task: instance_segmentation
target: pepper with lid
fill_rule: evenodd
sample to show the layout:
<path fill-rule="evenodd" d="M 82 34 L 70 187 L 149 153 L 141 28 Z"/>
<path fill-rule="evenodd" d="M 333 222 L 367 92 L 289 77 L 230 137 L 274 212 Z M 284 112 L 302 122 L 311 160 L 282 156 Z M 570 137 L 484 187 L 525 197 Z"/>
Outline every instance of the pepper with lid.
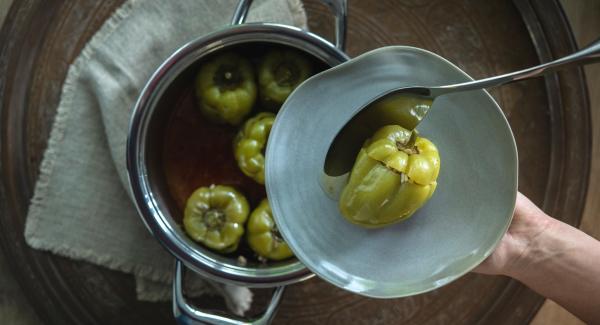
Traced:
<path fill-rule="evenodd" d="M 186 204 L 183 221 L 183 225 L 186 232 L 193 240 L 199 242 L 216 251 L 226 253 L 235 251 L 244 232 L 244 224 L 248 217 L 249 211 L 249 205 L 245 197 L 233 187 L 221 185 L 213 185 L 209 187 L 200 187 L 190 196 Z"/>
<path fill-rule="evenodd" d="M 437 185 L 436 181 L 440 168 L 440 159 L 438 151 L 435 145 L 427 139 L 398 125 L 389 125 L 381 128 L 364 144 L 358 155 L 350 175 L 348 183 L 342 191 L 339 203 L 340 213 L 352 223 L 371 228 L 384 226 L 404 220 L 409 217 L 427 201 L 433 194 Z"/>

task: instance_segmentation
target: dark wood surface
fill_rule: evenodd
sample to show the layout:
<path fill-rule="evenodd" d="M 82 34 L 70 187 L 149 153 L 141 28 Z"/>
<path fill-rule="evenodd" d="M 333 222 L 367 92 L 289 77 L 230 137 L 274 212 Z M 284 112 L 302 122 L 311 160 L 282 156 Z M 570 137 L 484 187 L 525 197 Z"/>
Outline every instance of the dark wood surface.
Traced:
<path fill-rule="evenodd" d="M 169 303 L 139 303 L 135 298 L 134 282 L 131 276 L 86 263 L 71 260 L 30 249 L 22 237 L 28 202 L 31 196 L 67 69 L 89 39 L 122 0 L 21 0 L 14 3 L 0 35 L 0 241 L 14 272 L 41 319 L 52 324 L 163 324 L 172 322 Z M 476 78 L 518 69 L 573 52 L 574 43 L 562 12 L 556 1 L 533 0 L 453 1 L 412 0 L 408 1 L 351 1 L 349 14 L 348 53 L 353 56 L 380 46 L 398 44 L 418 46 L 431 50 L 447 58 Z M 509 119 L 519 147 L 520 189 L 553 216 L 576 226 L 580 222 L 589 170 L 590 142 L 589 111 L 586 91 L 580 70 L 574 69 L 551 77 L 507 86 L 492 91 Z M 505 278 L 470 274 L 436 291 L 406 299 L 379 300 L 364 298 L 336 288 L 318 279 L 289 286 L 275 323 L 489 323 L 508 324 L 527 323 L 535 313 L 543 299 L 516 282 Z M 325 7 L 315 0 L 306 1 L 310 29 L 331 38 L 332 23 Z M 258 294 L 257 306 L 265 299 L 265 294 Z"/>
<path fill-rule="evenodd" d="M 593 91 L 600 86 L 600 64 L 593 64 L 584 67 L 589 93 L 592 130 L 592 151 L 588 190 L 586 203 L 580 225 L 580 229 L 595 238 L 600 240 L 600 219 L 599 215 L 600 207 L 600 182 L 597 182 L 600 178 L 600 91 Z M 600 37 L 600 1 L 594 0 L 560 0 L 568 18 L 578 44 L 583 47 Z M 569 325 L 584 325 L 583 322 L 551 300 L 546 301 L 530 325 L 554 324 Z"/>

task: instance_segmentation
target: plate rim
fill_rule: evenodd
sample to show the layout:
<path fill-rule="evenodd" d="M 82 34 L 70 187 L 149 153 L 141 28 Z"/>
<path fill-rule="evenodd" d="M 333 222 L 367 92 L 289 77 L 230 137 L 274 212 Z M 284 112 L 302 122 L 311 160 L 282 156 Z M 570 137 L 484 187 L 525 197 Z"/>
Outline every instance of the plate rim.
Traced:
<path fill-rule="evenodd" d="M 433 285 L 427 286 L 417 290 L 406 293 L 373 294 L 370 290 L 364 291 L 354 290 L 319 271 L 302 252 L 302 250 L 295 246 L 289 238 L 294 237 L 287 233 L 293 233 L 282 227 L 280 229 L 282 235 L 299 261 L 305 265 L 310 271 L 320 278 L 337 287 L 366 297 L 374 298 L 387 299 L 407 297 L 424 293 L 440 288 L 453 282 L 471 271 L 485 260 L 496 248 L 507 231 L 512 221 L 518 193 L 518 151 L 514 134 L 504 113 L 494 98 L 484 89 L 479 89 L 491 102 L 499 113 L 510 136 L 512 152 L 514 156 L 514 176 L 513 174 L 514 193 L 511 205 L 511 209 L 512 213 L 508 216 L 502 231 L 497 236 L 492 245 L 486 249 L 474 263 L 469 263 L 469 265 L 465 270 L 444 278 L 444 281 L 433 281 Z M 392 49 L 428 55 L 443 62 L 456 71 L 460 73 L 469 80 L 474 80 L 471 76 L 450 61 L 439 55 L 431 51 L 416 47 L 399 45 L 381 47 L 364 53 L 350 60 L 356 60 L 384 51 Z M 274 189 L 270 185 L 269 176 L 273 173 L 269 160 L 269 154 L 273 149 L 272 141 L 270 139 L 267 145 L 265 165 L 265 173 L 266 177 L 265 184 L 268 198 L 273 197 Z M 274 134 L 278 133 L 282 114 L 277 114 L 269 138 Z M 278 205 L 271 205 L 276 223 L 281 224 L 277 215 Z M 337 66 L 331 68 L 322 73 L 328 73 L 342 68 L 348 61 Z M 318 74 L 308 79 L 306 82 L 321 74 Z M 280 112 L 285 111 L 285 103 Z"/>

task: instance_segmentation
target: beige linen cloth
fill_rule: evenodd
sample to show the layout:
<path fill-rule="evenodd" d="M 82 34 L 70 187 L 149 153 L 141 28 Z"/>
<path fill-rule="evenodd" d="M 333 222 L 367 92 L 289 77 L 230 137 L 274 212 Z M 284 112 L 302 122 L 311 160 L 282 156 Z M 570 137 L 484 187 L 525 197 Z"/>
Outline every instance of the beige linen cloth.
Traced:
<path fill-rule="evenodd" d="M 41 167 L 41 172 L 29 210 L 25 233 L 27 243 L 34 248 L 135 274 L 138 298 L 153 301 L 169 299 L 171 294 L 170 284 L 174 260 L 147 231 L 138 215 L 128 194 L 125 155 L 128 122 L 136 99 L 142 87 L 162 61 L 185 43 L 228 25 L 236 5 L 237 0 L 128 0 L 105 23 L 85 47 L 68 71 L 56 117 Z M 267 21 L 306 27 L 306 17 L 300 0 L 256 0 L 251 9 L 247 21 Z M 186 290 L 195 294 L 222 294 L 231 310 L 241 315 L 249 308 L 252 295 L 247 288 L 214 284 L 196 277 L 190 280 Z"/>

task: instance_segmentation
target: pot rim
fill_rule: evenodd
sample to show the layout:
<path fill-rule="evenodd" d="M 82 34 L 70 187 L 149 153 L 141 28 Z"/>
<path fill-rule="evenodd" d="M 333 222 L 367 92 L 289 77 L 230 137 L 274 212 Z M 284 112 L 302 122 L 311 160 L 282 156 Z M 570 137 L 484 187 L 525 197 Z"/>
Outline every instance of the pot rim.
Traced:
<path fill-rule="evenodd" d="M 231 284 L 236 284 L 254 287 L 269 287 L 299 282 L 315 275 L 298 260 L 290 264 L 256 268 L 244 267 L 223 263 L 203 253 L 187 243 L 162 202 L 156 198 L 151 188 L 151 181 L 148 174 L 146 151 L 148 128 L 157 104 L 165 91 L 180 74 L 202 57 L 234 45 L 256 42 L 266 42 L 295 47 L 314 56 L 329 65 L 334 66 L 350 59 L 345 53 L 321 37 L 296 27 L 271 23 L 249 23 L 229 27 L 189 42 L 176 51 L 160 65 L 143 88 L 135 105 L 129 126 L 126 155 L 129 186 L 139 215 L 150 232 L 172 255 L 196 272 L 210 279 Z"/>

